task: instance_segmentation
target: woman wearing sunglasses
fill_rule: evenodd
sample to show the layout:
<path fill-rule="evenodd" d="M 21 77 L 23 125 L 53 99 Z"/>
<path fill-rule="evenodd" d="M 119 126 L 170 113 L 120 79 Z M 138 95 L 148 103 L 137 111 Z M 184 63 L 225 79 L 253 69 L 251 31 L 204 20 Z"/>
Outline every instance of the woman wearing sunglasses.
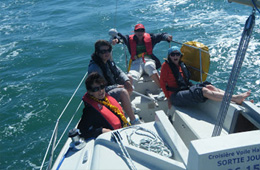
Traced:
<path fill-rule="evenodd" d="M 124 114 L 123 110 L 118 102 L 112 97 L 105 92 L 106 82 L 104 78 L 96 72 L 92 72 L 94 73 L 89 74 L 85 82 L 85 84 L 87 91 L 83 97 L 83 99 L 85 106 L 83 110 L 83 114 L 77 128 L 81 131 L 81 136 L 86 139 L 92 137 L 96 138 L 98 136 L 103 133 L 131 125 L 127 120 Z M 135 120 L 135 116 L 133 115 L 128 115 L 130 119 Z"/>
<path fill-rule="evenodd" d="M 108 41 L 104 40 L 98 40 L 95 44 L 95 52 L 91 55 L 92 59 L 89 64 L 88 70 L 88 74 L 92 73 L 93 72 L 98 72 L 100 75 L 104 77 L 107 82 L 107 86 L 105 89 L 105 91 L 119 102 L 121 102 L 123 108 L 125 112 L 129 115 L 134 115 L 133 110 L 131 105 L 130 96 L 133 90 L 132 85 L 132 81 L 131 76 L 126 75 L 119 67 L 117 67 L 114 61 L 111 60 L 112 56 L 111 51 L 112 53 L 112 47 L 110 43 Z M 138 122 L 140 123 L 140 121 L 138 120 L 134 120 Z M 130 120 L 133 121 L 132 119 L 130 116 Z"/>
<path fill-rule="evenodd" d="M 224 91 L 215 87 L 210 83 L 206 81 L 206 82 L 195 84 L 193 85 L 189 80 L 190 74 L 184 63 L 181 60 L 182 54 L 179 47 L 174 46 L 168 49 L 168 56 L 167 60 L 163 64 L 161 70 L 160 79 L 160 83 L 164 93 L 168 100 L 168 104 L 169 108 L 173 105 L 178 106 L 184 106 L 204 102 L 208 99 L 219 101 L 223 99 L 224 95 Z M 251 91 L 247 91 L 247 92 L 232 96 L 231 101 L 236 102 L 234 103 L 240 104 L 250 95 Z"/>

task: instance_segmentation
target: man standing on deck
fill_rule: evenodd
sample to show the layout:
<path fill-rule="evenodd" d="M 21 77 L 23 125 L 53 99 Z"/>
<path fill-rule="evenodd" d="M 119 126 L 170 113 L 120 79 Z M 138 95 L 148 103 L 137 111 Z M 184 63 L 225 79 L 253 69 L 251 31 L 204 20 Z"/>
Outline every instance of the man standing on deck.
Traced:
<path fill-rule="evenodd" d="M 145 32 L 145 27 L 141 24 L 136 24 L 134 30 L 134 34 L 132 35 L 123 35 L 120 33 L 116 34 L 121 38 L 128 48 L 130 55 L 131 53 L 131 58 L 129 62 L 129 73 L 133 78 L 134 80 L 138 81 L 144 72 L 150 76 L 155 82 L 160 89 L 159 73 L 158 75 L 157 69 L 161 67 L 161 64 L 159 60 L 153 53 L 153 49 L 155 45 L 161 41 L 168 41 L 168 42 L 172 41 L 172 36 L 166 33 L 150 34 Z M 116 38 L 112 42 L 113 45 L 120 42 L 120 40 Z"/>

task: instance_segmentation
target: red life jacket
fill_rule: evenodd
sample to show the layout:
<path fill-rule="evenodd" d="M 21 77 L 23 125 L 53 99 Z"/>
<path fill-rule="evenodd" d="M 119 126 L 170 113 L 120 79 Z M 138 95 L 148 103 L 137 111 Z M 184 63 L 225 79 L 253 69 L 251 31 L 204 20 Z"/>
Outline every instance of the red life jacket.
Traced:
<path fill-rule="evenodd" d="M 83 101 L 89 104 L 97 110 L 108 122 L 114 129 L 117 129 L 122 128 L 120 120 L 116 115 L 105 106 L 95 101 L 89 97 L 88 93 L 84 93 L 86 94 L 83 97 Z M 122 108 L 118 102 L 112 97 L 106 94 L 106 96 L 112 105 L 113 105 L 119 108 L 119 109 L 124 115 L 124 111 L 123 113 Z"/>
<path fill-rule="evenodd" d="M 144 33 L 144 41 L 146 49 L 148 55 L 152 55 L 152 49 L 153 51 L 152 44 L 152 40 L 150 34 L 146 33 Z M 135 34 L 131 35 L 130 34 L 129 39 L 131 51 L 131 59 L 133 60 L 137 59 L 135 58 L 136 54 L 136 41 L 134 40 L 134 36 Z"/>

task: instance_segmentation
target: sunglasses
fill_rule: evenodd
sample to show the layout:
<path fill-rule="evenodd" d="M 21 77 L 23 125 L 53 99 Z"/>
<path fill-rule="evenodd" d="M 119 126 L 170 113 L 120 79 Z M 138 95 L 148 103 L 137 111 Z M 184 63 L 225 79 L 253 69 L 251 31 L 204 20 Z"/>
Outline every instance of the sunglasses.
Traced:
<path fill-rule="evenodd" d="M 107 49 L 103 50 L 99 50 L 100 55 L 101 54 L 104 54 L 108 52 L 109 53 L 113 50 L 109 48 L 110 49 L 105 50 Z"/>
<path fill-rule="evenodd" d="M 169 54 L 171 55 L 169 56 L 173 56 L 171 57 L 176 56 L 181 56 L 181 53 L 177 52 L 178 53 L 174 52 Z"/>
<path fill-rule="evenodd" d="M 92 87 L 90 90 L 90 91 L 95 92 L 97 92 L 104 89 L 106 86 L 104 85 L 103 85 L 96 87 Z"/>
<path fill-rule="evenodd" d="M 134 31 L 136 32 L 145 32 L 145 29 L 138 29 L 136 30 Z"/>

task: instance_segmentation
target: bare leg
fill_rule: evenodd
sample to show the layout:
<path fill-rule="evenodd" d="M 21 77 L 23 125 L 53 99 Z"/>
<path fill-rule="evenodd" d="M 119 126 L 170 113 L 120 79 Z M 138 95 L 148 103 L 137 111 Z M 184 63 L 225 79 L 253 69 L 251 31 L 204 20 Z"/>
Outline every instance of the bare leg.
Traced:
<path fill-rule="evenodd" d="M 251 91 L 250 89 L 248 92 L 247 90 L 247 92 L 236 95 L 233 95 L 231 100 L 235 102 L 236 103 L 241 105 L 244 100 L 250 95 Z"/>
<path fill-rule="evenodd" d="M 129 96 L 131 96 L 133 89 L 133 79 L 131 75 L 129 74 L 127 74 L 128 77 L 130 81 L 130 83 L 126 83 L 124 84 L 124 88 L 126 88 L 127 92 L 128 90 Z"/>
<path fill-rule="evenodd" d="M 127 74 L 127 76 L 130 80 L 130 82 L 133 86 L 133 77 L 129 74 Z"/>
<path fill-rule="evenodd" d="M 124 88 L 128 91 L 129 97 L 132 93 L 133 89 L 132 82 L 133 84 L 133 79 L 131 75 L 128 75 L 129 81 L 125 81 L 124 84 Z"/>
<path fill-rule="evenodd" d="M 121 103 L 124 110 L 127 114 L 129 117 L 131 121 L 135 120 L 135 116 L 131 107 L 131 103 L 129 95 L 126 89 L 124 89 L 120 94 Z"/>
<path fill-rule="evenodd" d="M 220 92 L 224 93 L 226 92 L 220 89 L 215 87 L 216 86 L 210 85 L 206 85 L 206 89 L 207 88 L 212 91 Z"/>
<path fill-rule="evenodd" d="M 224 92 L 222 90 L 220 91 L 212 91 L 207 88 L 202 88 L 203 96 L 209 99 L 216 101 L 222 101 L 222 100 L 224 96 Z M 250 95 L 251 91 L 250 90 L 247 92 L 236 95 L 233 95 L 231 99 L 231 101 L 232 101 L 238 104 L 242 104 L 243 101 Z"/>
<path fill-rule="evenodd" d="M 160 82 L 158 73 L 154 73 L 156 74 L 151 75 L 151 77 L 155 82 L 160 89 L 161 87 L 160 86 Z"/>

